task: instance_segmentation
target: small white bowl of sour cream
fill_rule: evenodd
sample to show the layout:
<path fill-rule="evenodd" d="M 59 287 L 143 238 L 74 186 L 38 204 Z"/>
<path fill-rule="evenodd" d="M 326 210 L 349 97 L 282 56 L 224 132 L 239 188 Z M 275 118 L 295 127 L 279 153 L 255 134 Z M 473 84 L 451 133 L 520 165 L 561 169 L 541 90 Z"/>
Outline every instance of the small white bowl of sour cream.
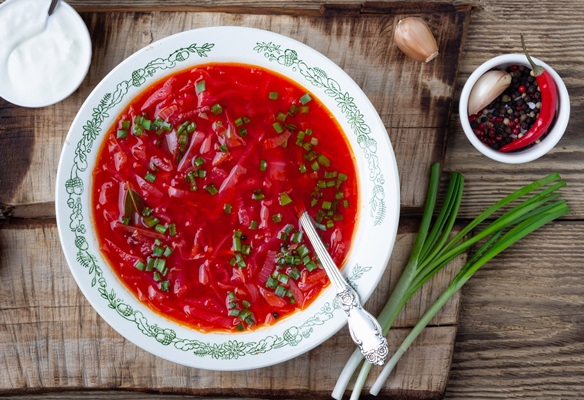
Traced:
<path fill-rule="evenodd" d="M 52 15 L 48 17 L 49 0 L 8 0 L 0 5 L 0 96 L 9 102 L 19 106 L 35 108 L 54 104 L 66 98 L 74 92 L 84 80 L 90 66 L 92 49 L 90 36 L 85 23 L 74 9 L 63 1 L 59 1 Z"/>

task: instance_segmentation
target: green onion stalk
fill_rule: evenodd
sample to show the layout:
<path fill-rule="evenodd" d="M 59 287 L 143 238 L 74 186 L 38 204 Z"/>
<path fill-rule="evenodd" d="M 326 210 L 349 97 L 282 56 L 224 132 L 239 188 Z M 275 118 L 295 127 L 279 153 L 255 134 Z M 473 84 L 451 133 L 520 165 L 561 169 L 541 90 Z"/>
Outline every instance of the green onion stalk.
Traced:
<path fill-rule="evenodd" d="M 488 208 L 450 239 L 462 199 L 464 180 L 461 174 L 452 171 L 450 178 L 449 185 L 440 211 L 432 224 L 440 180 L 440 165 L 436 163 L 431 167 L 430 182 L 425 207 L 417 237 L 408 262 L 395 288 L 378 318 L 385 336 L 401 310 L 418 289 L 447 264 L 476 245 L 480 247 L 472 254 L 448 287 L 423 316 L 388 362 L 372 387 L 370 393 L 377 395 L 400 358 L 430 321 L 444 305 L 481 266 L 519 240 L 542 226 L 567 213 L 569 209 L 557 191 L 566 184 L 557 173 L 546 176 L 510 194 Z M 341 399 L 352 376 L 363 359 L 359 349 L 356 349 L 347 362 L 339 377 L 332 394 L 334 399 Z M 358 399 L 371 368 L 372 364 L 365 362 L 362 366 L 352 391 L 351 400 Z M 473 236 L 471 232 L 495 213 L 510 208 Z M 513 206 L 517 200 L 522 201 Z"/>

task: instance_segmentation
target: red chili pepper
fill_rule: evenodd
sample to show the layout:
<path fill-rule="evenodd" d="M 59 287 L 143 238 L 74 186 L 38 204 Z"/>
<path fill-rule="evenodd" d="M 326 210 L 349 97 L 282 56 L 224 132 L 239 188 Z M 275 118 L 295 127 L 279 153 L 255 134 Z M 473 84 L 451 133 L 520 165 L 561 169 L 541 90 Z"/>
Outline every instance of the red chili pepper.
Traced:
<path fill-rule="evenodd" d="M 527 52 L 524 42 L 523 35 L 521 35 L 521 40 L 524 51 L 530 63 L 540 89 L 541 99 L 541 106 L 539 114 L 536 120 L 530 129 L 521 137 L 507 144 L 499 149 L 500 152 L 507 152 L 520 149 L 534 142 L 547 132 L 553 120 L 555 115 L 558 95 L 556 85 L 551 75 L 542 67 L 535 64 Z"/>

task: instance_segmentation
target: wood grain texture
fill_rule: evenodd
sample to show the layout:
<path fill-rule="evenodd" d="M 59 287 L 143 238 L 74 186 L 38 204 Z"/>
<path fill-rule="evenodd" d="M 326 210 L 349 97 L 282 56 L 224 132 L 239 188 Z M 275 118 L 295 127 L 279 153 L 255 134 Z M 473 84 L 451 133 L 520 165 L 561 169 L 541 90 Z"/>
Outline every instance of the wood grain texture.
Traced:
<path fill-rule="evenodd" d="M 432 162 L 442 160 L 445 146 L 444 139 L 453 96 L 457 64 L 468 11 L 458 11 L 451 7 L 429 8 L 424 12 L 416 7 L 416 15 L 424 16 L 440 37 L 442 57 L 438 62 L 426 65 L 406 58 L 389 40 L 397 20 L 407 15 L 407 4 L 396 9 L 394 14 L 385 13 L 378 7 L 375 14 L 337 16 L 333 11 L 324 15 L 250 14 L 205 11 L 197 12 L 89 12 L 81 13 L 88 26 L 93 43 L 93 58 L 89 73 L 79 90 L 69 98 L 53 106 L 35 110 L 25 110 L 0 100 L 0 118 L 8 123 L 2 127 L 4 132 L 0 149 L 0 167 L 8 169 L 13 163 L 18 168 L 0 180 L 0 204 L 9 209 L 3 214 L 27 217 L 42 217 L 37 213 L 48 209 L 50 217 L 54 215 L 50 204 L 54 201 L 56 168 L 66 133 L 82 102 L 109 71 L 133 53 L 153 42 L 175 33 L 200 27 L 226 25 L 250 26 L 277 32 L 301 41 L 324 54 L 346 71 L 363 90 L 378 111 L 395 146 L 400 178 L 401 204 L 406 209 L 419 209 L 423 202 L 429 167 Z M 22 145 L 22 136 L 30 142 L 18 152 L 13 151 Z M 2 157 L 3 152 L 15 154 L 17 158 Z M 27 124 L 16 123 L 22 119 Z"/>
<path fill-rule="evenodd" d="M 584 316 L 584 270 L 581 265 L 584 254 L 584 228 L 581 222 L 565 222 L 550 224 L 528 238 L 515 244 L 512 251 L 508 251 L 482 268 L 463 289 L 463 303 L 454 359 L 446 395 L 446 399 L 581 399 L 584 395 L 584 343 L 583 339 Z"/>
<path fill-rule="evenodd" d="M 0 384 L 0 395 L 29 390 L 44 391 L 83 389 L 112 389 L 158 391 L 179 394 L 218 396 L 232 396 L 246 393 L 250 396 L 277 398 L 299 395 L 309 398 L 327 398 L 346 360 L 355 348 L 346 327 L 318 348 L 292 360 L 272 367 L 242 372 L 216 372 L 184 367 L 151 355 L 120 336 L 96 313 L 79 290 L 65 262 L 54 221 L 29 221 L 15 223 L 0 223 L 0 279 L 4 286 L 0 294 Z M 460 297 L 455 296 L 413 345 L 387 383 L 383 394 L 407 394 L 413 398 L 428 398 L 428 392 L 434 397 L 443 394 L 452 357 Z M 458 260 L 434 278 L 433 282 L 412 299 L 390 332 L 389 340 L 394 351 L 409 329 L 436 298 L 460 267 L 463 260 Z M 403 221 L 394 255 L 378 288 L 367 304 L 368 309 L 377 314 L 385 302 L 398 274 L 404 267 L 417 230 L 416 221 Z M 367 385 L 371 385 L 379 369 L 374 369 Z M 20 252 L 10 251 L 20 247 Z"/>

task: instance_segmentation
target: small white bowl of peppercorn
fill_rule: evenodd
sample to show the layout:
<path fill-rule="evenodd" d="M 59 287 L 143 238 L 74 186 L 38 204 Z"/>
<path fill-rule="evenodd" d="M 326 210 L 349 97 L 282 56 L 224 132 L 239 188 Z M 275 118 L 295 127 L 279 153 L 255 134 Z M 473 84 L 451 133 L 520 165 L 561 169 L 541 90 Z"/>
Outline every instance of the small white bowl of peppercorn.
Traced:
<path fill-rule="evenodd" d="M 485 62 L 473 72 L 465 84 L 461 93 L 459 108 L 460 119 L 464 132 L 473 146 L 483 154 L 492 159 L 503 163 L 516 164 L 530 162 L 544 155 L 555 146 L 563 135 L 568 123 L 570 112 L 569 96 L 565 85 L 560 77 L 550 66 L 538 59 L 531 57 L 532 66 L 526 54 L 508 54 L 495 57 Z M 474 87 L 482 76 L 493 70 L 506 71 L 510 76 L 498 81 L 498 86 L 503 81 L 510 82 L 508 87 L 492 94 L 494 99 L 479 110 L 469 108 L 469 104 L 476 103 L 476 99 L 470 97 L 489 90 Z"/>

